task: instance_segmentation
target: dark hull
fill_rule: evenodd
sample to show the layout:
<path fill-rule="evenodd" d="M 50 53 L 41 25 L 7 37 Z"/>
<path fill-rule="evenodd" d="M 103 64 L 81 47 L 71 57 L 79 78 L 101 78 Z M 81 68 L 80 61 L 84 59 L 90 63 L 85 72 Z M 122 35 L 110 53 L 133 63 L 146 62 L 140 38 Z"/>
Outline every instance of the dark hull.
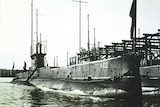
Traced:
<path fill-rule="evenodd" d="M 160 89 L 160 65 L 152 65 L 154 66 L 150 66 L 140 67 L 141 82 L 142 87 L 145 87 L 153 88 L 157 89 L 155 90 Z"/>
<path fill-rule="evenodd" d="M 26 81 L 33 85 L 37 87 L 44 87 L 55 90 L 64 90 L 68 91 L 79 90 L 84 92 L 88 94 L 93 94 L 96 92 L 103 90 L 104 92 L 103 96 L 117 96 L 121 95 L 130 97 L 133 96 L 137 96 L 141 95 L 141 92 L 140 79 L 138 66 L 139 60 L 138 58 L 132 55 L 131 56 L 127 55 L 129 56 L 117 57 L 115 58 L 98 61 L 86 63 L 87 64 L 82 64 L 70 66 L 63 68 L 54 68 L 56 69 L 43 68 L 37 69 L 34 73 L 32 72 L 26 72 L 17 74 L 17 79 L 15 79 L 15 82 L 24 81 Z M 34 74 L 31 76 L 29 75 Z"/>
<path fill-rule="evenodd" d="M 155 87 L 160 88 L 160 79 L 158 78 L 143 78 L 141 79 L 142 83 L 141 82 L 142 86 L 143 87 Z"/>
<path fill-rule="evenodd" d="M 143 95 L 159 95 L 160 93 L 160 76 L 159 69 L 160 65 L 152 65 L 154 66 L 150 66 L 140 67 L 141 83 Z"/>
<path fill-rule="evenodd" d="M 112 79 L 102 80 L 75 80 L 57 79 L 35 79 L 31 80 L 28 84 L 27 82 L 21 79 L 15 80 L 14 83 L 16 83 L 28 85 L 32 85 L 37 87 L 40 88 L 40 89 L 45 87 L 46 88 L 54 90 L 52 91 L 56 90 L 71 91 L 78 90 L 85 93 L 87 95 L 99 96 L 103 97 L 114 97 L 119 98 L 123 97 L 128 98 L 134 98 L 139 95 L 141 94 L 140 90 L 138 87 L 137 89 L 134 87 L 137 87 L 135 83 L 135 79 L 133 78 L 120 78 L 122 79 L 118 79 L 110 80 Z"/>

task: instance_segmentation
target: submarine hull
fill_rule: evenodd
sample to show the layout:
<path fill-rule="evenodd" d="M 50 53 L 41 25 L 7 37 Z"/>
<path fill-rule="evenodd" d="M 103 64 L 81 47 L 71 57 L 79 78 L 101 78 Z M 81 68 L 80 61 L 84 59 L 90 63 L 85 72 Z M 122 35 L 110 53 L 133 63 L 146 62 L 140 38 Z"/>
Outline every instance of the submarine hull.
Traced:
<path fill-rule="evenodd" d="M 78 64 L 59 68 L 55 68 L 51 69 L 47 67 L 38 68 L 33 74 L 33 71 L 32 71 L 20 73 L 17 74 L 16 77 L 15 81 L 26 81 L 32 84 L 37 87 L 44 87 L 49 88 L 55 90 L 68 90 L 66 91 L 79 90 L 88 93 L 93 93 L 104 89 L 104 93 L 107 92 L 109 93 L 104 94 L 105 96 L 126 95 L 126 96 L 139 95 L 141 94 L 141 88 L 139 70 L 139 58 L 134 56 L 135 55 L 126 55 L 128 56 L 123 56 L 102 60 L 90 62 L 83 64 Z M 29 75 L 34 74 L 31 76 Z M 30 78 L 27 77 L 32 77 Z"/>
<path fill-rule="evenodd" d="M 150 87 L 159 88 L 160 90 L 160 65 L 154 65 L 150 66 L 140 67 L 140 72 L 142 84 L 142 87 Z"/>

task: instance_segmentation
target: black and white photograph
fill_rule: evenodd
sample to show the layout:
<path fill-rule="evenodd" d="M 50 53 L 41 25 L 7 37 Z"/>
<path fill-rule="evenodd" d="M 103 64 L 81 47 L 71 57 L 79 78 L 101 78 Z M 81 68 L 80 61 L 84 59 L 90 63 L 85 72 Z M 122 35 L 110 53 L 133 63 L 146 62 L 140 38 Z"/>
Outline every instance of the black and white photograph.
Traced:
<path fill-rule="evenodd" d="M 0 107 L 160 107 L 160 5 L 160 0 L 0 0 Z"/>

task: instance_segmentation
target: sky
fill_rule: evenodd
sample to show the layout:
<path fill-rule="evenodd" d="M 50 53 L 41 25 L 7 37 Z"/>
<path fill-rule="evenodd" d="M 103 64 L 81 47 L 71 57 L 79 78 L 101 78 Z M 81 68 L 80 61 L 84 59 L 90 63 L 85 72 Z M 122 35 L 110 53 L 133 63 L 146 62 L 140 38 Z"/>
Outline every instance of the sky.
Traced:
<path fill-rule="evenodd" d="M 39 15 L 38 14 L 39 23 L 38 30 L 42 35 L 42 39 L 43 41 L 47 40 L 47 54 L 46 58 L 48 62 L 49 66 L 53 66 L 54 61 L 54 57 L 58 56 L 58 66 L 65 66 L 67 63 L 67 52 L 69 57 L 75 56 L 79 51 L 79 5 L 77 2 L 73 2 L 73 0 L 33 0 L 34 14 L 34 25 L 33 23 L 34 31 L 34 41 L 36 37 L 36 9 L 38 9 Z M 31 38 L 31 0 L 0 0 L 0 68 L 11 69 L 14 61 L 15 63 L 15 69 L 23 69 L 23 64 L 24 60 L 27 64 L 27 67 L 31 66 L 30 52 Z M 104 47 L 103 46 L 107 44 L 111 44 L 113 42 L 120 42 L 125 39 L 130 39 L 130 35 L 131 19 L 129 16 L 130 8 L 133 0 L 82 0 L 89 3 L 82 3 L 81 20 L 81 47 L 88 49 L 87 48 L 87 40 L 88 36 L 87 31 L 88 24 L 87 20 L 87 16 L 89 13 L 89 20 L 90 40 L 91 46 L 93 46 L 94 38 L 94 27 L 96 30 L 96 43 L 100 42 L 100 46 Z M 137 29 L 140 28 L 140 37 L 145 33 L 157 33 L 157 31 L 160 27 L 160 5 L 160 0 L 137 0 Z"/>

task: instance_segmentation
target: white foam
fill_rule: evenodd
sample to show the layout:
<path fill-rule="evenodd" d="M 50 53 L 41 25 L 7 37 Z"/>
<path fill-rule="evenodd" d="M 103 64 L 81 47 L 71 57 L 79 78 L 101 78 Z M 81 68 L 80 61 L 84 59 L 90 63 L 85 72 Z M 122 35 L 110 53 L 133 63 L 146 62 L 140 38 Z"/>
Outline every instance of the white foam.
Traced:
<path fill-rule="evenodd" d="M 51 87 L 58 89 L 58 90 L 62 89 L 62 88 L 64 84 L 65 83 L 60 83 L 62 84 L 53 84 L 53 86 Z"/>
<path fill-rule="evenodd" d="M 74 90 L 69 92 L 72 94 L 82 95 L 86 95 L 87 94 L 82 91 L 78 90 Z"/>
<path fill-rule="evenodd" d="M 125 91 L 123 90 L 110 88 L 108 88 L 106 89 L 98 90 L 93 92 L 93 95 L 101 95 L 114 94 L 118 94 L 125 93 Z"/>
<path fill-rule="evenodd" d="M 155 87 L 142 87 L 142 94 L 145 95 L 151 95 L 160 94 L 160 89 Z"/>
<path fill-rule="evenodd" d="M 159 95 L 160 93 L 160 91 L 153 91 L 149 92 L 143 92 L 142 95 Z"/>
<path fill-rule="evenodd" d="M 45 92 L 49 91 L 53 91 L 54 90 L 46 87 L 41 86 L 37 86 L 37 88 L 38 88 Z"/>
<path fill-rule="evenodd" d="M 59 93 L 64 94 L 66 94 L 71 95 L 69 94 L 76 95 L 85 95 L 87 94 L 79 90 L 66 91 L 64 90 L 56 90 L 52 89 L 42 86 L 37 86 L 37 88 L 38 88 L 45 92 L 50 91 Z"/>
<path fill-rule="evenodd" d="M 101 101 L 105 102 L 108 101 L 115 100 L 115 98 L 111 98 L 103 97 L 105 98 L 101 97 L 93 96 L 89 96 L 88 98 L 93 100 L 95 102 L 100 102 L 98 101 L 102 102 Z"/>
<path fill-rule="evenodd" d="M 142 87 L 142 92 L 145 91 L 154 91 L 159 90 L 159 88 L 151 87 Z"/>

